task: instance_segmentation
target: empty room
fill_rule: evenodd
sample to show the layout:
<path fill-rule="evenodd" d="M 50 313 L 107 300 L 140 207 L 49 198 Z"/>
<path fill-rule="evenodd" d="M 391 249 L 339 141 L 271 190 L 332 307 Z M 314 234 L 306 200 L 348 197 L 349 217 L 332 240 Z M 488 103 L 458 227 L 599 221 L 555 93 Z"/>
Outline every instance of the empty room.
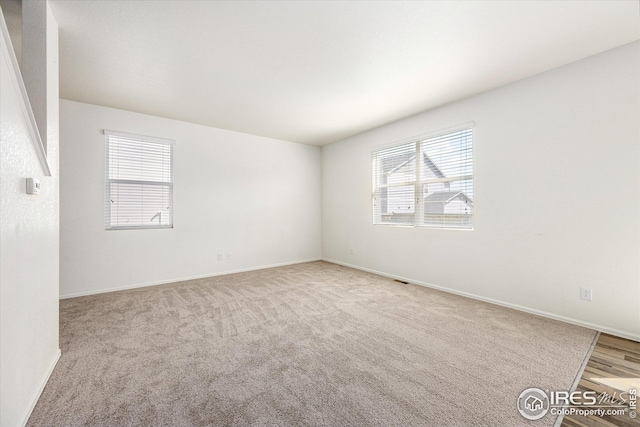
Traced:
<path fill-rule="evenodd" d="M 239 426 L 517 426 L 548 427 L 638 426 L 640 382 L 640 1 L 346 1 L 0 0 L 1 101 L 0 112 L 0 427 Z"/>

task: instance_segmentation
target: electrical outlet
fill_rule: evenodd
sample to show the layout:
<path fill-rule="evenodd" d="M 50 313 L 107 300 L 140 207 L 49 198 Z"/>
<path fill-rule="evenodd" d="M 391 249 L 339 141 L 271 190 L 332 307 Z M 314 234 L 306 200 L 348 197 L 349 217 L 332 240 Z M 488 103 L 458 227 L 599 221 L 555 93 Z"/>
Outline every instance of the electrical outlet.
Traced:
<path fill-rule="evenodd" d="M 350 254 L 353 255 L 354 255 L 354 248 L 350 248 Z"/>
<path fill-rule="evenodd" d="M 580 290 L 580 298 L 584 300 L 591 301 L 592 301 L 592 289 L 588 288 L 585 288 L 581 287 Z"/>
<path fill-rule="evenodd" d="M 218 261 L 222 261 L 223 259 L 223 255 L 222 253 L 218 253 L 217 256 Z"/>
<path fill-rule="evenodd" d="M 226 256 L 227 256 L 227 260 L 233 259 L 232 258 L 232 254 L 231 253 L 227 253 Z"/>

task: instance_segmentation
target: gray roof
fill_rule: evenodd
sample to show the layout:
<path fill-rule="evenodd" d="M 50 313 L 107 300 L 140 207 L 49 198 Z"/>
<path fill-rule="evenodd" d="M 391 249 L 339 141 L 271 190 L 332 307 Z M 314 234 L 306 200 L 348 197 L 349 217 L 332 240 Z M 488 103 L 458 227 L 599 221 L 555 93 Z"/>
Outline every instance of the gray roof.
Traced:
<path fill-rule="evenodd" d="M 442 203 L 446 204 L 450 202 L 455 199 L 458 199 L 470 205 L 474 204 L 473 203 L 472 199 L 467 196 L 464 192 L 456 191 L 445 191 L 439 192 L 432 193 L 425 197 L 424 202 L 427 203 Z"/>
<path fill-rule="evenodd" d="M 441 171 L 429 157 L 424 152 L 423 155 L 423 160 L 426 166 L 429 167 L 436 177 L 440 178 L 444 178 L 445 176 Z"/>
<path fill-rule="evenodd" d="M 424 164 L 428 167 L 437 178 L 444 178 L 445 176 L 441 171 L 429 157 L 425 153 L 421 153 L 423 154 L 423 160 Z M 415 159 L 416 156 L 414 152 L 408 159 L 403 161 L 391 169 L 388 173 L 393 174 L 394 173 Z"/>

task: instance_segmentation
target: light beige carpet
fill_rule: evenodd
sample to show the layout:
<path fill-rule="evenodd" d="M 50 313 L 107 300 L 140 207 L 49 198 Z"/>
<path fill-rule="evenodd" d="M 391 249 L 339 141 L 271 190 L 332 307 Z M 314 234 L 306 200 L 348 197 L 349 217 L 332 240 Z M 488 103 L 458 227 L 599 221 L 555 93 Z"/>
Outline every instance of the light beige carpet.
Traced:
<path fill-rule="evenodd" d="M 552 426 L 556 418 L 549 414 L 535 423 L 522 418 L 516 408 L 517 396 L 526 388 L 569 390 L 595 336 L 594 331 L 414 285 L 401 284 L 387 278 L 323 262 L 316 262 L 60 301 L 62 356 L 27 425 L 32 426 L 375 426 Z"/>

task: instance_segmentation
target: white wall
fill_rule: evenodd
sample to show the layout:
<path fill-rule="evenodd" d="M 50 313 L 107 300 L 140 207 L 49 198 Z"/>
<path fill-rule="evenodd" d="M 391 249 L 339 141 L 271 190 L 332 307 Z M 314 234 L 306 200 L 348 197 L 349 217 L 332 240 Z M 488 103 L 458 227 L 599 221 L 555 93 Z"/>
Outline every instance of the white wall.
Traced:
<path fill-rule="evenodd" d="M 322 252 L 326 259 L 436 286 L 609 331 L 640 341 L 640 44 L 636 42 L 469 99 L 458 102 L 323 147 Z M 459 124 L 474 120 L 475 230 L 467 231 L 377 226 L 371 225 L 371 148 Z M 579 286 L 593 289 L 593 302 L 579 300 Z"/>
<path fill-rule="evenodd" d="M 126 287 L 167 282 L 273 265 L 320 259 L 320 148 L 229 131 L 61 99 L 61 297 L 93 293 Z M 103 221 L 104 175 L 104 129 L 175 139 L 174 229 L 104 231 Z M 217 261 L 218 252 L 225 255 L 225 260 Z M 232 254 L 232 260 L 226 260 L 227 252 Z"/>
<path fill-rule="evenodd" d="M 43 38 L 46 31 L 46 50 L 23 52 L 23 59 L 38 54 L 37 65 L 47 70 L 46 80 L 40 87 L 48 93 L 37 93 L 43 99 L 47 99 L 46 110 L 48 161 L 52 176 L 45 176 L 29 132 L 29 125 L 28 102 L 26 95 L 22 104 L 19 72 L 13 72 L 12 59 L 3 47 L 0 76 L 1 89 L 0 106 L 0 425 L 13 427 L 25 424 L 60 354 L 58 340 L 59 250 L 58 133 L 58 84 L 57 63 L 58 51 L 57 26 L 47 3 L 37 2 L 46 14 L 46 24 L 37 29 Z M 26 195 L 26 177 L 40 178 L 42 191 L 38 196 Z"/>

